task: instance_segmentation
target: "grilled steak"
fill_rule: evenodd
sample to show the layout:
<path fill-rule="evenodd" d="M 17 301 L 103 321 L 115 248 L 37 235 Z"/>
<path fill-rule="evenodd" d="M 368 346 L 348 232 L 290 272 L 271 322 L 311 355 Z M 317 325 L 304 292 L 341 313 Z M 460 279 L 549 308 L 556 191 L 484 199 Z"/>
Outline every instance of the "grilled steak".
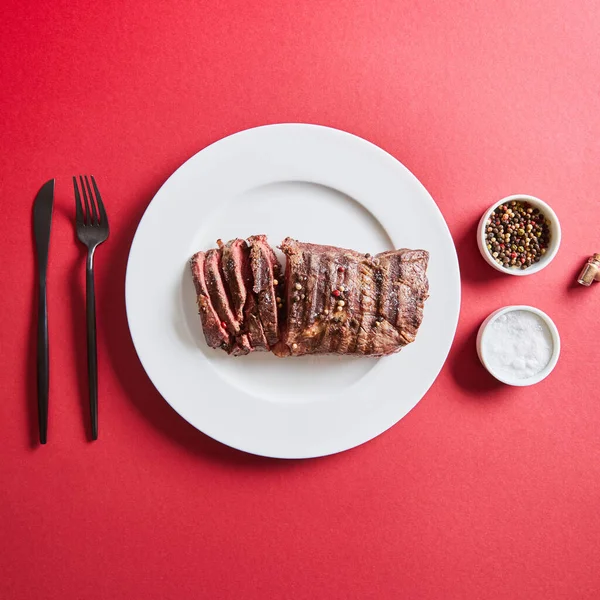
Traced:
<path fill-rule="evenodd" d="M 192 258 L 190 262 L 197 298 L 197 304 L 207 345 L 212 348 L 221 348 L 229 352 L 231 345 L 231 341 L 230 336 L 226 329 L 222 326 L 221 321 L 211 301 L 205 279 L 204 271 L 205 263 L 205 252 L 198 252 Z"/>
<path fill-rule="evenodd" d="M 287 303 L 288 308 L 286 321 L 282 328 L 281 341 L 273 351 L 279 356 L 319 353 L 355 354 L 369 356 L 384 356 L 398 351 L 413 340 L 422 320 L 424 302 L 428 295 L 428 284 L 426 276 L 428 253 L 421 250 L 398 250 L 382 253 L 374 257 L 350 250 L 320 245 L 301 243 L 286 237 L 281 247 L 287 258 L 286 277 Z"/>
<path fill-rule="evenodd" d="M 221 348 L 234 355 L 246 354 L 254 350 L 271 350 L 280 357 L 308 354 L 346 354 L 368 356 L 382 356 L 394 353 L 414 340 L 423 318 L 424 303 L 428 296 L 428 281 L 426 275 L 429 254 L 423 250 L 400 249 L 381 253 L 374 257 L 351 250 L 330 246 L 302 243 L 287 237 L 280 246 L 287 259 L 285 277 L 282 276 L 278 260 L 263 234 L 245 240 L 235 239 L 224 245 L 219 241 L 219 249 L 196 253 L 191 261 L 198 306 L 207 343 L 212 348 Z"/>
<path fill-rule="evenodd" d="M 256 295 L 259 316 L 268 345 L 272 347 L 276 344 L 279 338 L 278 323 L 278 314 L 274 281 L 280 269 L 278 260 L 264 235 L 257 235 L 249 238 L 248 242 L 250 246 L 250 261 L 253 280 L 253 291 Z"/>

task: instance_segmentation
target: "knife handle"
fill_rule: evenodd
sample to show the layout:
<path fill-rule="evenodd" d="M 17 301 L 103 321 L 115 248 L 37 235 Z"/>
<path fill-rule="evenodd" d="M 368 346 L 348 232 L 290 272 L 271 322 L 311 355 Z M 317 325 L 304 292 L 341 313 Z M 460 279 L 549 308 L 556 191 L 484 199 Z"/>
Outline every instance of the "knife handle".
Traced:
<path fill-rule="evenodd" d="M 45 277 L 44 280 L 40 281 L 38 311 L 38 334 L 37 357 L 37 375 L 39 439 L 41 444 L 46 444 L 47 439 L 48 417 L 49 377 L 49 348 L 46 286 Z"/>

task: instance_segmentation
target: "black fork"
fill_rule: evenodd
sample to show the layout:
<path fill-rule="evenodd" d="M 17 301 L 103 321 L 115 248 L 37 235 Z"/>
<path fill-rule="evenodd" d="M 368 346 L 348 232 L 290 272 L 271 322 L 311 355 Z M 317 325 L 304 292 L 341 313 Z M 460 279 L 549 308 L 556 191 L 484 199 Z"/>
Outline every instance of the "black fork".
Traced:
<path fill-rule="evenodd" d="M 98 437 L 98 380 L 96 330 L 95 295 L 94 280 L 94 253 L 98 245 L 105 241 L 109 235 L 109 225 L 103 202 L 94 177 L 91 176 L 92 188 L 88 176 L 80 176 L 79 181 L 81 188 L 81 195 L 79 188 L 77 178 L 73 176 L 73 181 L 76 205 L 76 232 L 79 240 L 87 247 L 88 251 L 86 266 L 86 297 L 87 333 L 88 375 L 92 438 L 95 441 Z M 82 204 L 82 195 L 84 200 Z"/>

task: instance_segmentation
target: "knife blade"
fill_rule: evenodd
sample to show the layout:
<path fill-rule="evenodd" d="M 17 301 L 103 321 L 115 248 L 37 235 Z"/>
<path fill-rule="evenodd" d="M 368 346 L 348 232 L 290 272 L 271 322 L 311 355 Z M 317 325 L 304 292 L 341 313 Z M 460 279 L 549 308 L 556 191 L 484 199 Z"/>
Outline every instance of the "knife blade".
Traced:
<path fill-rule="evenodd" d="M 35 198 L 33 208 L 33 226 L 36 249 L 39 281 L 37 362 L 38 419 L 40 444 L 45 444 L 47 440 L 49 384 L 49 351 L 47 297 L 46 288 L 48 258 L 54 195 L 55 179 L 51 179 L 42 186 Z"/>

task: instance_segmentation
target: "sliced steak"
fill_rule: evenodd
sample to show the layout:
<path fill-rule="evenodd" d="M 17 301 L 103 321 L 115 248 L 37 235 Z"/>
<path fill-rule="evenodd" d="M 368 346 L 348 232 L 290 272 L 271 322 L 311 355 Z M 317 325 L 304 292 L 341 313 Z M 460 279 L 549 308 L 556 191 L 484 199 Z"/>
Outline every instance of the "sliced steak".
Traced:
<path fill-rule="evenodd" d="M 276 255 L 268 243 L 265 235 L 257 235 L 249 238 L 248 243 L 250 247 L 250 262 L 253 279 L 253 291 L 256 295 L 256 301 L 258 308 L 258 315 L 269 347 L 273 347 L 279 339 L 278 322 L 278 314 L 274 281 L 279 274 L 280 268 Z"/>
<path fill-rule="evenodd" d="M 212 249 L 206 252 L 205 258 L 204 273 L 209 296 L 217 314 L 227 330 L 232 336 L 236 336 L 240 334 L 240 323 L 233 313 L 227 293 L 224 284 L 221 268 L 221 258 L 220 251 L 216 249 Z"/>
<path fill-rule="evenodd" d="M 235 239 L 230 241 L 220 249 L 221 255 L 221 262 L 224 279 L 231 301 L 231 308 L 235 318 L 241 324 L 244 319 L 244 310 L 247 294 L 246 283 L 243 275 L 249 271 L 249 250 L 245 240 L 241 239 Z"/>
<path fill-rule="evenodd" d="M 229 334 L 225 328 L 221 325 L 221 321 L 211 301 L 204 274 L 205 258 L 205 252 L 198 252 L 190 259 L 190 264 L 197 297 L 197 304 L 207 345 L 212 348 L 221 348 L 229 352 L 231 346 L 231 339 Z"/>
<path fill-rule="evenodd" d="M 380 356 L 392 354 L 414 340 L 423 316 L 423 306 L 428 294 L 428 284 L 426 276 L 428 253 L 421 250 L 398 250 L 382 253 L 375 257 L 336 247 L 302 243 L 286 237 L 281 247 L 287 258 L 286 283 L 288 312 L 282 328 L 281 342 L 273 349 L 277 355 L 284 356 L 320 353 L 355 354 L 369 356 Z"/>
<path fill-rule="evenodd" d="M 302 243 L 287 237 L 281 247 L 287 258 L 286 272 L 283 277 L 277 258 L 264 235 L 256 235 L 247 240 L 235 239 L 224 245 L 219 241 L 219 248 L 196 254 L 190 261 L 204 333 L 209 347 L 221 348 L 234 355 L 243 355 L 255 350 L 271 350 L 279 356 L 310 354 L 350 354 L 368 356 L 382 356 L 394 353 L 414 340 L 423 318 L 424 303 L 428 296 L 427 266 L 429 257 L 427 251 L 402 249 L 384 252 L 374 257 L 351 250 L 330 246 Z"/>

